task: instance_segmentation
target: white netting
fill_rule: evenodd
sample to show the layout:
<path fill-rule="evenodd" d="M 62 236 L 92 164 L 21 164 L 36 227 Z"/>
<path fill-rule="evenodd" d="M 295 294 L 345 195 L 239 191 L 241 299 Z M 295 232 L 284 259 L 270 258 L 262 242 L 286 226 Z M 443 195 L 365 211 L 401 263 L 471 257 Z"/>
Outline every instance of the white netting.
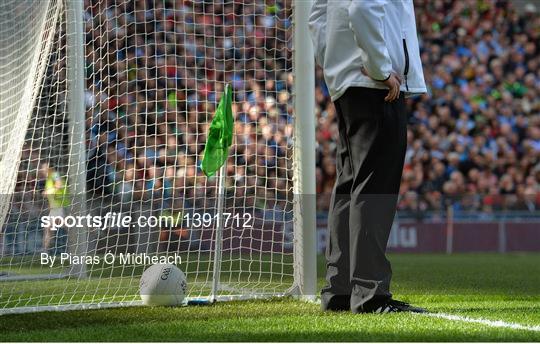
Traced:
<path fill-rule="evenodd" d="M 116 213 L 116 218 L 132 217 L 131 223 L 86 229 L 83 235 L 71 236 L 73 229 L 63 228 L 53 231 L 40 227 L 40 216 L 52 214 L 70 215 L 72 209 L 66 188 L 70 150 L 67 105 L 69 97 L 65 11 L 45 16 L 50 34 L 36 33 L 43 18 L 30 11 L 18 11 L 19 7 L 37 4 L 54 9 L 62 9 L 62 2 L 36 0 L 23 2 L 13 0 L 2 3 L 0 61 L 2 84 L 0 101 L 14 107 L 22 99 L 13 92 L 24 92 L 29 85 L 17 85 L 8 79 L 22 80 L 5 71 L 8 64 L 31 63 L 34 48 L 47 53 L 44 71 L 26 69 L 16 72 L 42 82 L 29 86 L 41 89 L 27 121 L 26 139 L 17 174 L 4 182 L 16 182 L 13 198 L 3 203 L 9 210 L 3 229 L 0 262 L 0 308 L 110 302 L 130 302 L 138 299 L 138 282 L 145 265 L 120 263 L 118 256 L 126 253 L 179 256 L 188 279 L 189 297 L 207 297 L 212 288 L 217 199 L 217 177 L 207 179 L 199 169 L 209 124 L 226 82 L 231 84 L 234 92 L 235 136 L 228 164 L 225 212 L 230 217 L 224 229 L 222 258 L 218 295 L 247 297 L 284 294 L 293 284 L 293 228 L 292 155 L 293 151 L 292 88 L 292 7 L 290 1 L 168 1 L 88 0 L 84 2 L 85 103 L 87 162 L 87 213 L 94 216 Z M 69 269 L 56 263 L 51 267 L 41 264 L 42 252 L 54 256 L 72 252 L 73 239 L 84 242 L 88 256 L 99 257 L 100 261 L 85 265 L 87 278 L 75 277 L 43 280 L 36 277 L 62 277 Z M 0 139 L 4 140 L 9 129 L 24 120 L 23 115 L 10 110 L 6 118 L 2 107 L 0 121 Z M 49 52 L 38 39 L 28 40 L 30 35 L 45 37 L 51 42 Z M 12 52 L 4 40 L 24 52 L 8 55 L 4 51 Z M 162 225 L 140 225 L 161 216 Z M 8 151 L 6 141 L 0 141 L 0 153 Z M 106 264 L 105 257 L 116 256 L 114 264 Z M 33 23 L 28 25 L 9 25 L 7 18 L 15 23 Z M 172 219 L 177 222 L 169 227 L 162 222 Z"/>
<path fill-rule="evenodd" d="M 0 3 L 0 152 L 0 196 L 0 229 L 3 223 L 9 207 L 9 200 L 15 187 L 21 151 L 36 99 L 41 89 L 42 81 L 62 5 L 59 1 L 45 1 L 39 2 L 23 0 L 7 0 Z"/>

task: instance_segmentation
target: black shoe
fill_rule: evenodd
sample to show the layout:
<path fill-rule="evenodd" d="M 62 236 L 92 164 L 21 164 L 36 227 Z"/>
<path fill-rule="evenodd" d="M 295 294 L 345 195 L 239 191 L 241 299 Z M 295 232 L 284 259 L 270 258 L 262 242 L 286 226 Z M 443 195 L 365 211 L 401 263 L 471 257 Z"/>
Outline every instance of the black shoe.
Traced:
<path fill-rule="evenodd" d="M 378 301 L 380 302 L 367 302 L 362 308 L 362 313 L 389 313 L 402 312 L 423 313 L 427 313 L 427 310 L 422 308 L 413 306 L 407 303 L 389 298 L 389 299 Z"/>
<path fill-rule="evenodd" d="M 331 311 L 335 312 L 348 311 L 350 310 L 350 295 L 335 295 L 327 302 L 322 301 L 321 304 L 321 309 L 324 311 Z"/>

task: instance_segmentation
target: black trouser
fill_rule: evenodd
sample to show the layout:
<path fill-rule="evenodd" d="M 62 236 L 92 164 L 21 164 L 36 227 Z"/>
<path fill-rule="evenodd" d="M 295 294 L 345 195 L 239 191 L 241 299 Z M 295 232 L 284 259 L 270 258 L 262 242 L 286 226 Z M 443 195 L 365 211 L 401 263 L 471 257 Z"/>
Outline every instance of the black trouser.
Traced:
<path fill-rule="evenodd" d="M 395 213 L 407 143 L 407 120 L 403 93 L 396 101 L 390 103 L 384 101 L 387 90 L 354 87 L 348 89 L 335 103 L 339 129 L 339 139 L 337 147 L 337 177 L 332 196 L 329 214 L 329 237 L 326 254 L 327 264 L 327 284 L 323 289 L 321 295 L 323 309 L 350 309 L 354 312 L 360 312 L 364 303 L 374 297 L 390 297 L 391 266 L 385 254 L 388 239 Z"/>

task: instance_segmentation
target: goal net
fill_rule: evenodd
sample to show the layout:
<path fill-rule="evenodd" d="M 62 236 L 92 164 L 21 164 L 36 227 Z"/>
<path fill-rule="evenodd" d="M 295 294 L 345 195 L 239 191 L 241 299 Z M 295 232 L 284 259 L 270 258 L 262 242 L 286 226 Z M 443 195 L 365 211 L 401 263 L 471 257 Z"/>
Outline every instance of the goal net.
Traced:
<path fill-rule="evenodd" d="M 0 3 L 0 235 L 0 314 L 9 312 L 138 304 L 140 277 L 145 268 L 157 261 L 175 263 L 187 274 L 189 299 L 221 300 L 297 294 L 302 281 L 302 239 L 297 230 L 298 205 L 292 183 L 297 181 L 295 122 L 293 99 L 293 0 L 262 1 L 85 0 L 80 14 L 74 0 L 5 0 Z M 220 194 L 217 177 L 205 177 L 200 168 L 209 125 L 226 84 L 233 89 L 234 138 L 227 164 L 224 192 Z M 219 198 L 223 197 L 224 228 L 218 228 L 217 210 Z"/>

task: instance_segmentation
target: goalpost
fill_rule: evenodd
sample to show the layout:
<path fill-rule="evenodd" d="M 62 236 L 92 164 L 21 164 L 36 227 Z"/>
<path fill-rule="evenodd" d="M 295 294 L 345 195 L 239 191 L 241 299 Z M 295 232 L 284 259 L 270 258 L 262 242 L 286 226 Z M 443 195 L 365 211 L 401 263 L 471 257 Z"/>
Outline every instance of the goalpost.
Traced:
<path fill-rule="evenodd" d="M 0 314 L 49 310 L 81 309 L 135 305 L 139 303 L 139 278 L 151 259 L 172 259 L 188 276 L 188 299 L 215 301 L 292 295 L 312 300 L 316 292 L 314 62 L 306 21 L 312 2 L 301 0 L 250 1 L 104 0 L 3 0 L 0 9 Z M 223 195 L 218 192 L 218 177 L 206 178 L 199 169 L 207 131 L 226 82 L 232 86 L 235 133 L 226 170 Z M 216 214 L 221 203 L 225 220 L 218 236 Z"/>

